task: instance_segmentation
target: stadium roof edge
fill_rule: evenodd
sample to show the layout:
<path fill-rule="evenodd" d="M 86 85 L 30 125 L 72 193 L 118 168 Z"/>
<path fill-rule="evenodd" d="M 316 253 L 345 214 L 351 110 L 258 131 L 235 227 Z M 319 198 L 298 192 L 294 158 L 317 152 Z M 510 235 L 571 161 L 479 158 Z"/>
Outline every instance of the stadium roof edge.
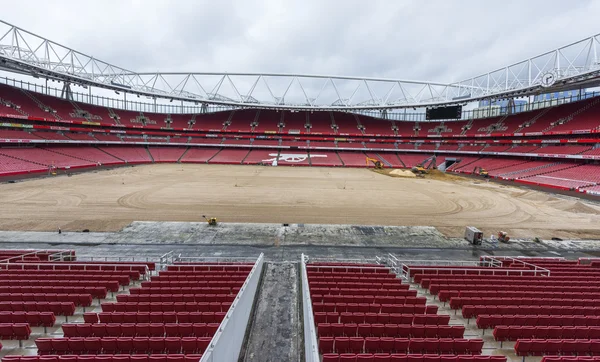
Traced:
<path fill-rule="evenodd" d="M 600 65 L 599 61 L 600 33 L 499 69 L 468 79 L 451 83 L 367 77 L 273 73 L 163 72 L 152 73 L 131 71 L 97 59 L 0 20 L 0 68 L 4 70 L 42 78 L 56 79 L 64 82 L 165 99 L 240 107 L 325 110 L 337 109 L 352 110 L 395 109 L 463 104 L 484 99 L 511 98 L 561 90 L 600 85 Z"/>

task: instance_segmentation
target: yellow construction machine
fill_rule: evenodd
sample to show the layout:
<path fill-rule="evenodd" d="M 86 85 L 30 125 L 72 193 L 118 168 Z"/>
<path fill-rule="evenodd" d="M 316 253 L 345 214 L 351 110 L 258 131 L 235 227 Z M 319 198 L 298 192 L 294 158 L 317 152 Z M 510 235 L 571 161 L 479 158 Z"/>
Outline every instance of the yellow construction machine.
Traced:
<path fill-rule="evenodd" d="M 421 162 L 411 168 L 411 171 L 417 175 L 423 175 L 429 173 L 430 168 L 431 169 L 436 169 L 436 156 L 434 155 Z"/>
<path fill-rule="evenodd" d="M 209 226 L 216 226 L 217 224 L 217 219 L 213 217 L 211 217 L 209 218 L 204 215 L 201 216 L 207 221 L 207 222 Z"/>
<path fill-rule="evenodd" d="M 479 166 L 476 166 L 473 171 L 473 174 L 476 175 L 478 175 L 487 178 L 489 177 L 488 171 L 483 168 Z"/>
<path fill-rule="evenodd" d="M 366 157 L 366 165 L 369 166 L 371 161 L 376 169 L 382 169 L 384 168 L 383 163 L 379 160 L 374 158 Z"/>

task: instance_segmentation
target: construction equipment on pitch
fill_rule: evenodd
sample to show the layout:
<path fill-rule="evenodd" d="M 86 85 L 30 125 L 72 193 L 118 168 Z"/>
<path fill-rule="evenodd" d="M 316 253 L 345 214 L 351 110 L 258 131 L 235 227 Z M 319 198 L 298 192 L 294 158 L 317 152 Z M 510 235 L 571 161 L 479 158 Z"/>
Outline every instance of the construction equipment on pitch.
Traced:
<path fill-rule="evenodd" d="M 473 174 L 477 175 L 487 178 L 489 177 L 488 171 L 483 168 L 479 166 L 476 166 L 473 171 Z"/>
<path fill-rule="evenodd" d="M 204 215 L 201 216 L 207 221 L 207 222 L 209 226 L 216 226 L 217 224 L 217 219 L 213 217 L 209 218 L 208 218 Z"/>
<path fill-rule="evenodd" d="M 366 165 L 369 166 L 369 162 L 372 162 L 376 169 L 382 169 L 384 168 L 383 163 L 379 160 L 373 158 L 367 157 L 366 158 Z"/>
<path fill-rule="evenodd" d="M 510 239 L 510 238 L 507 233 L 503 231 L 499 231 L 497 237 L 499 242 L 508 243 Z"/>
<path fill-rule="evenodd" d="M 422 162 L 418 164 L 411 168 L 411 171 L 417 175 L 423 175 L 428 173 L 431 168 L 436 169 L 436 157 L 437 156 L 433 155 Z"/>

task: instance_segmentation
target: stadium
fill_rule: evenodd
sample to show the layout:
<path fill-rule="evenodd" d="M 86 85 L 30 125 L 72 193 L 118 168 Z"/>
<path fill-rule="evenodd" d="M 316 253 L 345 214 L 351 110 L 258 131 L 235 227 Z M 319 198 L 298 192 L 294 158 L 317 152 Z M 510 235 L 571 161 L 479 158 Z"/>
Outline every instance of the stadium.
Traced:
<path fill-rule="evenodd" d="M 454 82 L 389 78 L 292 73 L 147 72 L 131 70 L 77 50 L 0 19 L 0 303 L 0 356 L 3 362 L 201 362 L 214 361 L 403 362 L 555 362 L 600 360 L 600 175 L 600 33 L 534 55 L 524 49 L 504 67 Z"/>

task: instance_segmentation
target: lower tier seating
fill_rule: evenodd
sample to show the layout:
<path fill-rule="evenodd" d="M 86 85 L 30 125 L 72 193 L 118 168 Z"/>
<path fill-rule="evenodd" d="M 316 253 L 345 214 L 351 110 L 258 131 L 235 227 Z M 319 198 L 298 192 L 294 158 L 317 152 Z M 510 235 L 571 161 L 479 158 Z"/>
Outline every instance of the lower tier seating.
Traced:
<path fill-rule="evenodd" d="M 560 355 L 579 355 L 577 356 L 593 355 L 600 356 L 600 339 L 518 339 L 515 345 L 515 352 L 520 356 Z"/>
<path fill-rule="evenodd" d="M 440 355 L 430 354 L 409 354 L 367 353 L 363 354 L 347 353 L 341 354 L 327 353 L 323 355 L 322 362 L 506 362 L 507 358 L 503 356 L 463 355 L 452 355 L 444 354 Z M 548 360 L 542 362 L 564 362 L 562 361 L 554 361 Z"/>
<path fill-rule="evenodd" d="M 469 354 L 476 355 L 480 354 L 483 346 L 483 340 L 479 339 L 460 339 L 444 338 L 440 339 L 432 338 L 409 338 L 375 337 L 319 337 L 319 349 L 321 353 L 374 353 L 378 352 L 397 353 L 416 353 L 439 354 Z"/>
<path fill-rule="evenodd" d="M 116 355 L 110 354 L 102 354 L 100 355 L 27 355 L 23 356 L 15 355 L 7 355 L 2 358 L 2 362 L 199 362 L 202 356 L 201 354 L 136 354 L 128 355 L 120 354 Z"/>
<path fill-rule="evenodd" d="M 175 354 L 190 354 L 203 353 L 208 346 L 212 338 L 210 337 L 107 337 L 103 338 L 93 337 L 86 338 L 76 337 L 70 338 L 38 338 L 35 342 L 38 349 L 38 354 L 42 355 L 51 354 L 73 354 L 77 355 L 84 354 L 130 354 L 137 353 L 160 354 L 164 353 Z"/>

